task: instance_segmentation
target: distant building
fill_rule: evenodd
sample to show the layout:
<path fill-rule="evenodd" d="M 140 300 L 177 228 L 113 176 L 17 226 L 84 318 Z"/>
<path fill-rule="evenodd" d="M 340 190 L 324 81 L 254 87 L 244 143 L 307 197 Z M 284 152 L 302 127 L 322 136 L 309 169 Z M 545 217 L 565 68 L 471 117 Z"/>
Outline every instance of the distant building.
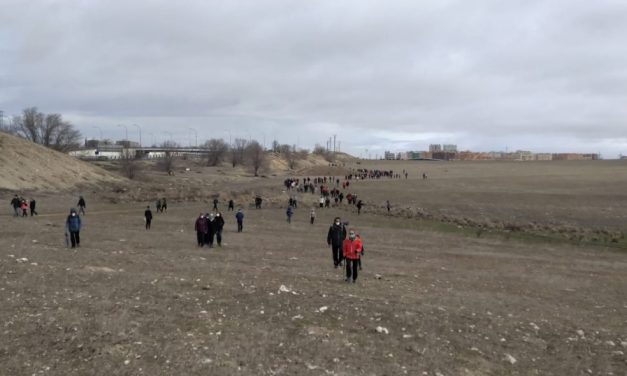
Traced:
<path fill-rule="evenodd" d="M 537 153 L 539 154 L 535 154 L 535 160 L 540 161 L 551 161 L 552 159 L 552 154 L 548 153 Z"/>
<path fill-rule="evenodd" d="M 457 145 L 451 144 L 445 144 L 443 145 L 442 146 L 442 151 L 447 152 L 457 152 Z"/>
<path fill-rule="evenodd" d="M 140 146 L 139 143 L 133 141 L 125 140 L 120 140 L 115 142 L 115 144 L 121 146 L 125 148 L 135 148 Z"/>
<path fill-rule="evenodd" d="M 392 152 L 388 151 L 385 151 L 384 155 L 384 159 L 387 160 L 396 160 L 396 154 Z"/>
<path fill-rule="evenodd" d="M 525 151 L 519 150 L 514 153 L 515 157 L 515 160 L 522 161 L 530 161 L 535 159 L 535 158 L 534 154 L 530 151 Z"/>
<path fill-rule="evenodd" d="M 449 160 L 453 160 L 457 159 L 457 153 L 453 152 L 447 152 L 441 151 L 439 152 L 433 152 L 432 155 L 432 159 L 439 160 L 444 160 L 448 161 Z"/>
<path fill-rule="evenodd" d="M 551 156 L 553 156 L 553 160 L 567 160 L 571 161 L 582 160 L 598 160 L 600 155 L 596 154 L 588 154 L 566 153 L 556 153 Z"/>
<path fill-rule="evenodd" d="M 619 159 L 623 160 L 627 159 L 627 155 L 622 155 L 622 153 L 619 157 Z"/>
<path fill-rule="evenodd" d="M 429 151 L 433 153 L 436 152 L 441 152 L 442 150 L 442 145 L 438 144 L 431 144 L 429 147 Z"/>

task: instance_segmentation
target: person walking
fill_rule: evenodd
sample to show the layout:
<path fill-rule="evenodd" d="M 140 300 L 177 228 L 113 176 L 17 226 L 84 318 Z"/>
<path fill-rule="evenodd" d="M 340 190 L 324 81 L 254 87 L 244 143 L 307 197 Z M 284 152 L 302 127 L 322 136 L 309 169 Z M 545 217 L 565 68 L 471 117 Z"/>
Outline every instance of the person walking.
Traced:
<path fill-rule="evenodd" d="M 39 215 L 38 214 L 36 210 L 36 200 L 32 198 L 31 197 L 30 204 L 30 214 L 31 216 L 35 215 Z"/>
<path fill-rule="evenodd" d="M 387 212 L 390 213 L 391 205 L 389 200 L 387 200 L 386 203 Z"/>
<path fill-rule="evenodd" d="M 343 242 L 346 237 L 346 228 L 343 226 L 339 217 L 336 217 L 332 225 L 330 226 L 327 237 L 327 241 L 328 245 L 332 248 L 332 256 L 335 269 L 341 264 L 343 256 L 341 248 L 342 248 Z"/>
<path fill-rule="evenodd" d="M 19 195 L 15 195 L 13 199 L 11 201 L 11 206 L 13 207 L 14 211 L 14 217 L 18 217 L 19 215 L 19 210 L 21 202 L 18 196 Z"/>
<path fill-rule="evenodd" d="M 237 226 L 238 230 L 237 231 L 238 233 L 243 231 L 243 226 L 244 214 L 241 208 L 239 208 L 235 216 L 237 221 Z"/>
<path fill-rule="evenodd" d="M 228 211 L 234 211 L 234 202 L 231 198 L 228 203 Z"/>
<path fill-rule="evenodd" d="M 208 244 L 209 248 L 213 248 L 213 244 L 215 235 L 215 220 L 214 213 L 210 213 L 205 215 L 205 217 L 207 220 L 207 232 L 205 238 L 205 244 Z"/>
<path fill-rule="evenodd" d="M 218 212 L 216 215 L 214 222 L 215 222 L 215 230 L 216 240 L 219 248 L 220 246 L 221 248 L 222 239 L 222 235 L 223 229 L 225 222 L 221 212 Z"/>
<path fill-rule="evenodd" d="M 85 215 L 85 212 L 86 204 L 85 200 L 83 196 L 79 196 L 79 200 L 77 204 L 77 205 L 79 208 L 79 213 Z"/>
<path fill-rule="evenodd" d="M 165 196 L 163 199 L 162 197 L 161 203 L 162 207 L 161 205 L 161 211 L 162 213 L 165 212 L 167 213 L 167 202 Z"/>
<path fill-rule="evenodd" d="M 28 215 L 28 210 L 29 206 L 26 200 L 24 199 L 23 198 L 20 204 L 20 207 L 22 211 L 22 217 L 27 217 Z"/>
<path fill-rule="evenodd" d="M 161 211 L 162 206 L 161 199 L 157 199 L 156 204 L 156 209 L 157 213 L 160 213 Z"/>
<path fill-rule="evenodd" d="M 316 215 L 315 209 L 313 206 L 310 212 L 310 224 L 313 225 L 315 221 Z"/>
<path fill-rule="evenodd" d="M 362 200 L 359 200 L 356 205 L 358 211 L 358 215 L 360 215 L 361 210 L 363 206 L 363 204 Z"/>
<path fill-rule="evenodd" d="M 288 206 L 287 211 L 286 209 L 287 221 L 289 223 L 291 223 L 291 219 L 293 215 L 293 210 L 292 206 Z"/>
<path fill-rule="evenodd" d="M 151 226 L 151 222 L 153 217 L 151 210 L 150 211 L 150 206 L 147 206 L 145 211 L 144 214 L 145 222 L 145 226 L 146 230 L 150 230 Z"/>
<path fill-rule="evenodd" d="M 362 250 L 362 242 L 360 237 L 358 237 L 355 230 L 351 229 L 348 235 L 348 239 L 343 240 L 343 254 L 346 261 L 346 276 L 345 281 L 348 282 L 352 279 L 352 282 L 355 283 L 358 276 L 359 263 L 360 257 Z"/>
<path fill-rule="evenodd" d="M 213 203 L 213 209 L 211 209 L 217 212 L 218 210 L 218 206 L 219 200 L 216 198 L 214 198 Z"/>
<path fill-rule="evenodd" d="M 197 243 L 198 247 L 203 247 L 205 243 L 205 235 L 207 232 L 207 221 L 204 215 L 201 212 L 195 223 L 195 229 L 197 236 Z"/>
<path fill-rule="evenodd" d="M 66 220 L 66 231 L 70 233 L 71 247 L 72 248 L 80 247 L 80 239 L 81 221 L 80 217 L 76 211 L 76 210 L 72 208 Z"/>

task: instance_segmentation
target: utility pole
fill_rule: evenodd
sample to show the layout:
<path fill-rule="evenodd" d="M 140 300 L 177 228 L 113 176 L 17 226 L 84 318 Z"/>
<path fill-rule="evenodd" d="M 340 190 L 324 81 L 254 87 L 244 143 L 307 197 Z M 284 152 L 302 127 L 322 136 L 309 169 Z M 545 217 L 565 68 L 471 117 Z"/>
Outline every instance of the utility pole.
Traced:
<path fill-rule="evenodd" d="M 0 129 L 4 129 L 4 111 L 2 110 L 0 110 Z"/>
<path fill-rule="evenodd" d="M 128 127 L 126 125 L 122 124 L 119 124 L 116 126 L 120 127 L 124 127 L 125 129 L 125 141 L 128 141 Z"/>
<path fill-rule="evenodd" d="M 135 124 L 133 124 L 133 126 L 137 127 L 139 131 L 139 145 L 141 149 L 142 146 L 142 140 L 141 127 L 139 125 Z"/>
<path fill-rule="evenodd" d="M 336 151 L 336 136 L 334 133 L 333 138 L 333 152 L 335 155 Z"/>
<path fill-rule="evenodd" d="M 193 128 L 189 127 L 191 128 L 187 128 L 190 130 L 194 132 L 195 136 L 195 147 L 198 147 L 198 135 L 197 131 Z"/>

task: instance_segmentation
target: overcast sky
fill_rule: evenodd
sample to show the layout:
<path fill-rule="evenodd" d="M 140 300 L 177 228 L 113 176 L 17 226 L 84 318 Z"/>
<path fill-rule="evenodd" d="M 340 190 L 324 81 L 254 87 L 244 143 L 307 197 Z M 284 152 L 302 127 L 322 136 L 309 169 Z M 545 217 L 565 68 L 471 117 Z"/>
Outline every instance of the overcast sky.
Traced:
<path fill-rule="evenodd" d="M 195 142 L 194 128 L 199 139 L 239 137 L 293 144 L 309 148 L 335 134 L 344 151 L 359 154 L 426 149 L 430 143 L 456 143 L 460 148 L 481 151 L 508 150 L 599 152 L 609 159 L 627 151 L 627 0 L 536 0 L 330 1 L 271 0 L 191 1 L 24 1 L 2 0 L 0 4 L 0 108 L 7 115 L 18 114 L 24 107 L 35 106 L 45 112 L 58 112 L 78 126 L 86 137 L 99 137 L 99 126 L 105 138 L 124 138 L 124 123 L 131 139 L 139 138 L 134 123 L 142 127 L 144 144 L 173 137 L 181 143 Z"/>

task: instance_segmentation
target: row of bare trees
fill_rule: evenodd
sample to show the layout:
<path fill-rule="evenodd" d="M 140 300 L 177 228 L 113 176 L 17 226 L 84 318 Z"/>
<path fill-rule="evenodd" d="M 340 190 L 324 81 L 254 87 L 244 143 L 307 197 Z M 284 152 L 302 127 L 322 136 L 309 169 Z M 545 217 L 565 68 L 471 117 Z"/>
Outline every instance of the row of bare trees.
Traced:
<path fill-rule="evenodd" d="M 62 115 L 57 113 L 47 114 L 41 112 L 35 107 L 31 107 L 23 110 L 22 114 L 17 116 L 12 117 L 10 123 L 2 126 L 0 130 L 26 139 L 38 144 L 63 152 L 78 148 L 81 140 L 81 133 L 76 129 L 72 123 L 63 119 Z"/>
<path fill-rule="evenodd" d="M 223 139 L 209 139 L 201 146 L 207 149 L 207 166 L 216 166 L 228 159 L 232 166 L 245 165 L 249 162 L 256 177 L 260 170 L 266 165 L 266 156 L 264 148 L 258 141 L 254 140 L 249 141 L 241 138 L 236 138 L 232 145 L 228 145 Z"/>

